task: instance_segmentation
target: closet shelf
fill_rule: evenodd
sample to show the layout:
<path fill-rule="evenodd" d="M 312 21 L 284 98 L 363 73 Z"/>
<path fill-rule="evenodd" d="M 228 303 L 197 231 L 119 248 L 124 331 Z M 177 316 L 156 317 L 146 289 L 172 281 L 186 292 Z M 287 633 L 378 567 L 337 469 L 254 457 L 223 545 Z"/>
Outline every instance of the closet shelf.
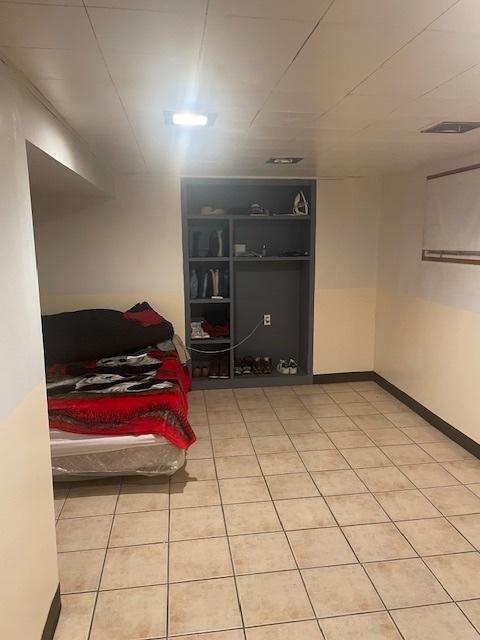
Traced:
<path fill-rule="evenodd" d="M 190 257 L 189 260 L 191 262 L 227 262 L 231 259 L 228 257 Z"/>
<path fill-rule="evenodd" d="M 231 338 L 227 337 L 229 338 L 215 338 L 195 339 L 191 339 L 190 342 L 190 346 L 193 347 L 198 344 L 198 345 L 215 344 L 230 344 L 231 342 Z"/>
<path fill-rule="evenodd" d="M 296 261 L 309 261 L 311 256 L 278 256 L 256 257 L 251 257 L 234 257 L 234 262 L 273 262 Z"/>
<path fill-rule="evenodd" d="M 290 221 L 308 221 L 312 219 L 312 216 L 308 215 L 295 215 L 285 214 L 265 216 L 251 216 L 247 214 L 244 215 L 240 214 L 235 214 L 231 215 L 225 214 L 227 215 L 209 217 L 198 215 L 190 215 L 186 218 L 189 220 L 210 220 L 208 221 L 217 220 L 243 220 L 262 220 L 275 221 L 273 220 Z"/>
<path fill-rule="evenodd" d="M 196 298 L 194 299 L 190 299 L 190 304 L 215 304 L 230 303 L 232 299 L 228 298 L 217 299 L 205 298 Z"/>

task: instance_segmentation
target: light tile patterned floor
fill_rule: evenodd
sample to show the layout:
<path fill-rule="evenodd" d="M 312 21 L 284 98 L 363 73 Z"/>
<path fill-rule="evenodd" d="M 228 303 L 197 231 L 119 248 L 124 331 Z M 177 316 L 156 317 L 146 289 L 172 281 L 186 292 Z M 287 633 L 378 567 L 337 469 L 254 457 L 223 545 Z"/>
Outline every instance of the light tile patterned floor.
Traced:
<path fill-rule="evenodd" d="M 138 640 L 168 638 L 201 640 L 480 640 L 480 462 L 371 382 L 191 393 L 191 421 L 200 439 L 188 453 L 186 467 L 170 479 L 126 478 L 56 487 L 58 550 L 64 606 L 55 640 Z"/>

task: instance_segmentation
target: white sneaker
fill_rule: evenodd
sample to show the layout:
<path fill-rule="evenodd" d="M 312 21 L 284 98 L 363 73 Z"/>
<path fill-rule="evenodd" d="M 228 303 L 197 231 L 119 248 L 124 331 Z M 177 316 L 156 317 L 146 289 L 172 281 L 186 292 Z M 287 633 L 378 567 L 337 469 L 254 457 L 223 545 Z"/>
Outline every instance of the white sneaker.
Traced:
<path fill-rule="evenodd" d="M 203 330 L 202 325 L 201 327 L 202 322 L 192 321 L 191 324 L 191 339 L 203 339 L 210 338 L 210 335 Z"/>
<path fill-rule="evenodd" d="M 281 359 L 278 364 L 276 368 L 279 373 L 284 374 L 288 374 L 290 373 L 289 368 L 289 366 L 286 360 Z"/>
<path fill-rule="evenodd" d="M 288 373 L 291 374 L 296 375 L 298 372 L 298 365 L 294 359 L 292 358 L 291 358 L 288 363 Z"/>

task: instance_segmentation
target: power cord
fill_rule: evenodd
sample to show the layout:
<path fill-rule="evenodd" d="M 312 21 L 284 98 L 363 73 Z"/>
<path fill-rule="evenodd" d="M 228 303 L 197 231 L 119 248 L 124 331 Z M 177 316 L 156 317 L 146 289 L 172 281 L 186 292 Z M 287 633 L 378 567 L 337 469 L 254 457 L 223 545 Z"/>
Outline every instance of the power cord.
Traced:
<path fill-rule="evenodd" d="M 192 352 L 208 354 L 213 355 L 211 354 L 223 353 L 227 352 L 232 351 L 236 348 L 241 345 L 249 339 L 257 330 L 263 323 L 264 320 L 262 315 L 262 317 L 260 320 L 250 333 L 244 338 L 236 344 L 225 349 L 217 350 L 213 351 L 197 349 L 192 347 L 190 347 L 189 351 Z"/>

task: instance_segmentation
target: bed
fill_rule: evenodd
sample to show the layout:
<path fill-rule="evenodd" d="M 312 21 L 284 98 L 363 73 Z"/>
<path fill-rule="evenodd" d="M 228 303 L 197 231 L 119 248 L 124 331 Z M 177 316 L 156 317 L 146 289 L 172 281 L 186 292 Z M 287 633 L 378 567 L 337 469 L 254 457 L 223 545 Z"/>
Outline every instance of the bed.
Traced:
<path fill-rule="evenodd" d="M 83 337 L 74 348 L 61 329 L 62 348 L 58 348 L 58 319 L 43 331 L 45 344 L 53 339 L 56 346 L 47 353 L 47 391 L 53 476 L 58 480 L 69 480 L 120 475 L 171 475 L 184 465 L 186 450 L 196 439 L 188 421 L 188 405 L 187 394 L 190 388 L 190 379 L 180 339 L 173 337 L 153 345 L 131 350 L 141 342 L 151 342 L 152 337 L 165 337 L 165 328 L 152 332 L 152 323 L 145 333 L 135 326 L 135 340 L 131 340 L 131 326 L 127 327 L 128 338 L 110 335 L 102 342 L 97 321 L 94 333 L 87 321 L 87 334 L 84 320 L 93 317 L 90 312 L 74 312 L 86 315 L 78 325 L 78 318 L 67 318 L 68 329 L 74 327 L 71 338 L 77 339 L 75 328 L 81 327 Z M 123 346 L 130 346 L 128 352 L 117 353 Z M 73 354 L 84 358 L 66 361 Z M 124 318 L 129 322 L 138 322 L 137 318 Z M 103 328 L 113 329 L 109 320 Z M 105 310 L 95 310 L 95 318 Z M 88 340 L 88 335 L 93 336 L 94 345 Z M 103 357 L 91 358 L 100 352 Z M 159 316 L 158 325 L 165 320 Z M 166 333 L 173 333 L 173 328 Z"/>

